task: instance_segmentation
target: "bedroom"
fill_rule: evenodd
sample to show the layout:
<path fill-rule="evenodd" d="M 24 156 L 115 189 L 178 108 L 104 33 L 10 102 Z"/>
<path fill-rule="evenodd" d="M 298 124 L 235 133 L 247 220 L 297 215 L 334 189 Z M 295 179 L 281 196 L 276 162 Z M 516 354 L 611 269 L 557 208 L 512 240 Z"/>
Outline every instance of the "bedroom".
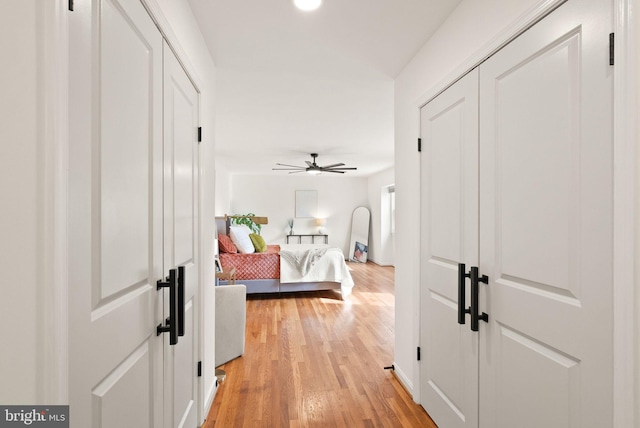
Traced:
<path fill-rule="evenodd" d="M 7 271 L 14 269 L 25 274 L 22 287 L 11 287 L 2 307 L 2 314 L 23 327 L 9 333 L 7 351 L 3 356 L 2 374 L 14 387 L 6 400 L 61 402 L 69 401 L 69 360 L 75 358 L 68 345 L 68 273 L 78 274 L 75 268 L 90 266 L 80 248 L 68 253 L 67 232 L 86 231 L 85 217 L 67 212 L 68 192 L 88 182 L 86 170 L 74 171 L 76 181 L 69 181 L 67 125 L 68 66 L 53 59 L 66 58 L 70 51 L 66 41 L 69 16 L 82 16 L 86 2 L 76 0 L 76 15 L 69 15 L 65 2 L 47 2 L 43 9 L 39 0 L 27 0 L 13 4 L 3 16 L 4 41 L 15 66 L 3 69 L 4 82 L 12 82 L 2 103 L 4 116 L 13 118 L 2 133 L 4 141 L 18 141 L 22 144 L 6 145 L 7 155 L 3 157 L 3 192 L 13 203 L 3 209 Z M 419 284 L 420 280 L 419 235 L 416 231 L 420 221 L 420 166 L 415 147 L 420 127 L 418 105 L 429 92 L 462 74 L 461 69 L 475 62 L 486 45 L 505 42 L 497 39 L 522 24 L 521 17 L 538 8 L 552 7 L 557 2 L 526 0 L 511 1 L 463 0 L 449 18 L 415 54 L 414 59 L 393 79 L 386 79 L 384 94 L 390 104 L 381 122 L 392 123 L 392 132 L 383 134 L 394 141 L 394 162 L 386 167 L 395 178 L 370 185 L 362 182 L 356 186 L 375 196 L 364 196 L 361 203 L 375 209 L 381 187 L 394 184 L 398 190 L 397 246 L 389 262 L 396 266 L 396 325 L 403 328 L 396 334 L 394 355 L 399 374 L 416 401 L 420 401 L 420 365 L 415 356 L 420 340 Z M 638 227 L 634 209 L 636 184 L 635 129 L 631 124 L 637 116 L 637 106 L 623 95 L 637 93 L 634 56 L 637 51 L 637 15 L 630 13 L 638 3 L 634 0 L 613 0 L 616 14 L 605 35 L 616 30 L 616 50 L 621 53 L 611 73 L 616 75 L 615 103 L 624 113 L 616 116 L 615 227 L 615 279 L 612 286 L 615 301 L 614 386 L 616 427 L 637 426 L 638 399 L 638 333 L 635 267 L 637 263 L 636 239 Z M 193 63 L 184 65 L 193 71 L 202 92 L 203 159 L 202 210 L 210 215 L 260 210 L 245 200 L 234 207 L 230 194 L 234 181 L 225 175 L 223 153 L 217 166 L 214 151 L 214 116 L 217 92 L 233 88 L 223 70 L 217 70 L 194 24 L 193 12 L 186 1 L 148 0 L 155 14 L 166 19 L 158 24 L 166 34 Z M 251 90 L 261 99 L 261 87 L 297 81 L 295 73 L 280 81 L 271 78 L 259 81 Z M 305 151 L 267 160 L 270 167 L 276 162 L 299 163 L 308 159 Z M 326 224 L 332 239 L 344 233 L 344 220 Z M 283 214 L 274 228 L 284 234 L 289 214 Z M 212 222 L 202 221 L 202 236 L 212 236 Z M 238 159 L 246 164 L 253 154 L 240 145 L 243 155 Z M 214 190 L 212 182 L 228 183 L 228 192 Z M 204 407 L 213 390 L 207 387 L 198 406 Z M 297 185 L 280 192 L 290 201 Z M 215 88 L 215 71 L 219 72 L 223 88 Z M 279 99 L 273 98 L 258 106 L 265 110 Z M 261 122 L 248 127 L 257 134 L 264 128 Z M 204 241 L 203 258 L 208 258 L 212 249 Z M 41 26 L 39 20 L 49 19 L 58 26 Z M 204 267 L 203 278 L 213 278 L 213 271 Z M 87 79 L 79 79 L 71 87 L 88 84 Z M 317 149 L 328 161 L 333 154 Z M 18 88 L 32 88 L 25 97 Z M 356 157 L 347 163 L 362 167 Z M 371 256 L 379 258 L 381 254 L 373 247 Z M 346 144 L 330 137 L 329 144 Z M 43 55 L 50 49 L 62 55 Z M 608 37 L 603 38 L 603 49 L 608 48 Z M 298 104 L 289 105 L 289 113 L 294 112 Z M 204 344 L 205 358 L 212 350 Z M 210 377 L 204 381 L 208 387 L 214 383 Z M 20 14 L 21 20 L 13 20 L 14 14 Z M 238 101 L 249 106 L 243 96 Z"/>

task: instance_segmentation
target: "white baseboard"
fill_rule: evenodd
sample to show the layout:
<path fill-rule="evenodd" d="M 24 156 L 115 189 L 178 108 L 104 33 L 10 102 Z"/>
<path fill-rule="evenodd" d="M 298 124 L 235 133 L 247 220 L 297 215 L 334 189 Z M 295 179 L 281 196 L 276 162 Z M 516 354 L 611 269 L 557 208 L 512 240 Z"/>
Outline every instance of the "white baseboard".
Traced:
<path fill-rule="evenodd" d="M 406 390 L 408 391 L 412 398 L 414 397 L 414 393 L 413 384 L 400 368 L 398 367 L 397 363 L 394 362 L 394 373 L 397 378 L 401 383 Z"/>
<path fill-rule="evenodd" d="M 204 420 L 200 426 L 204 425 L 211 409 L 211 407 L 215 398 L 217 392 L 218 386 L 218 382 L 214 381 L 212 387 L 206 394 L 207 400 L 206 398 L 204 409 Z"/>

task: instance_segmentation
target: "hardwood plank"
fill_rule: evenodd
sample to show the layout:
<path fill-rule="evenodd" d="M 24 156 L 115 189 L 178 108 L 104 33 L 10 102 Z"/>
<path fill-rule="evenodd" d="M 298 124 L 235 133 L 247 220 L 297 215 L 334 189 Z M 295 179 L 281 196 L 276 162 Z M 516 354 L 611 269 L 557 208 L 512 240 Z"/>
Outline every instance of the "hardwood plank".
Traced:
<path fill-rule="evenodd" d="M 249 296 L 247 300 L 247 324 L 245 354 L 220 367 L 227 372 L 226 380 L 219 388 L 204 427 L 414 427 L 437 428 L 424 409 L 415 403 L 393 374 L 382 368 L 393 363 L 394 331 L 394 269 L 373 264 L 349 263 L 355 286 L 352 296 L 343 301 L 338 291 L 328 291 Z"/>

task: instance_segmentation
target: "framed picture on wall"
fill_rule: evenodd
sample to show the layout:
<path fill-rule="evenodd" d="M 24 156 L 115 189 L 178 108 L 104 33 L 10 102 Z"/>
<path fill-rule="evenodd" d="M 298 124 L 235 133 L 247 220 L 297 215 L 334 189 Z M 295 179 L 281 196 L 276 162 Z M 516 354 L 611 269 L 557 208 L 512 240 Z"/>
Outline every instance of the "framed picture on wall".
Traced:
<path fill-rule="evenodd" d="M 316 217 L 317 211 L 317 190 L 295 190 L 295 218 L 312 218 Z"/>

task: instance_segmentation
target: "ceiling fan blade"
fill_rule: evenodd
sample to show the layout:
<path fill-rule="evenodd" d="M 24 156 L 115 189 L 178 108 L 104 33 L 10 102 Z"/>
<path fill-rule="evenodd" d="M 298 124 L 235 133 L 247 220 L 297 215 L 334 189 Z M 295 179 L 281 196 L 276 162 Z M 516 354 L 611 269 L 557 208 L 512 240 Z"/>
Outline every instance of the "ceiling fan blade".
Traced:
<path fill-rule="evenodd" d="M 276 163 L 276 165 L 281 166 L 291 167 L 301 169 L 303 169 L 307 167 L 299 166 L 290 165 L 286 164 Z"/>
<path fill-rule="evenodd" d="M 357 170 L 357 168 L 355 167 L 341 167 L 337 168 L 331 168 L 327 169 L 323 168 L 323 170 L 328 171 L 348 170 Z"/>
<path fill-rule="evenodd" d="M 272 168 L 272 170 L 283 171 L 290 171 L 289 174 L 304 172 L 316 173 L 323 172 L 328 172 L 344 174 L 348 170 L 357 170 L 357 167 L 345 167 L 343 163 L 337 163 L 325 166 L 321 166 L 317 165 L 315 161 L 318 154 L 312 154 L 313 162 L 309 161 L 305 161 L 307 166 L 302 166 L 276 163 L 277 166 L 286 167 L 284 168 Z"/>

